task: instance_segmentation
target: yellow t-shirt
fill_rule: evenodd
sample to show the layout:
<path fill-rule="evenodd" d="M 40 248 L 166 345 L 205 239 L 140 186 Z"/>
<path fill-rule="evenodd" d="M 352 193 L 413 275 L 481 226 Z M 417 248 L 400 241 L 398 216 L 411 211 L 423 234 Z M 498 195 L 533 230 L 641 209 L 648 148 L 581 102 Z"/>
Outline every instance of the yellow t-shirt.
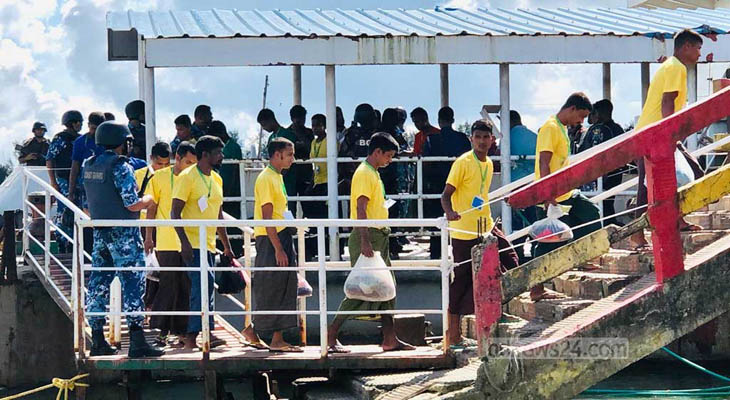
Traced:
<path fill-rule="evenodd" d="M 553 153 L 549 164 L 550 174 L 569 165 L 570 144 L 567 132 L 567 127 L 560 122 L 556 116 L 551 116 L 538 131 L 536 146 L 535 171 L 535 180 L 541 179 L 540 172 L 540 152 L 547 151 Z M 558 202 L 569 199 L 574 191 L 570 191 L 556 198 Z"/>
<path fill-rule="evenodd" d="M 357 219 L 357 199 L 363 195 L 369 199 L 366 210 L 367 219 L 388 219 L 388 211 L 385 207 L 385 192 L 383 183 L 377 171 L 369 164 L 364 160 L 358 167 L 353 175 L 352 179 L 350 201 L 350 219 Z"/>
<path fill-rule="evenodd" d="M 173 198 L 186 202 L 181 214 L 182 219 L 189 220 L 217 220 L 223 201 L 223 190 L 222 179 L 218 173 L 211 171 L 211 176 L 206 176 L 198 169 L 197 165 L 193 165 L 179 174 L 173 189 Z M 185 227 L 185 232 L 189 241 L 194 249 L 200 249 L 198 227 Z M 216 226 L 208 226 L 206 230 L 208 252 L 215 252 Z M 200 197 L 207 199 L 207 206 L 203 212 L 198 205 Z"/>
<path fill-rule="evenodd" d="M 263 220 L 262 211 L 262 206 L 270 203 L 273 207 L 272 219 L 284 220 L 284 213 L 287 209 L 287 196 L 282 175 L 270 166 L 267 166 L 259 175 L 256 180 L 254 191 L 255 196 L 254 213 L 254 220 Z M 254 236 L 266 236 L 266 227 L 254 227 Z M 276 227 L 278 233 L 282 231 L 285 227 Z"/>
<path fill-rule="evenodd" d="M 145 166 L 145 167 L 135 170 L 134 175 L 138 190 L 142 190 L 142 185 L 148 170 L 150 175 L 150 176 L 154 176 L 155 171 L 149 166 Z M 146 219 L 146 210 L 141 210 L 140 215 L 140 219 Z M 143 194 L 152 194 L 149 190 L 149 180 L 148 184 Z M 151 182 L 151 177 L 150 180 Z"/>
<path fill-rule="evenodd" d="M 153 198 L 157 206 L 157 211 L 154 219 L 165 220 L 170 220 L 172 199 L 174 186 L 178 184 L 179 176 L 174 175 L 172 166 L 156 171 L 151 180 L 149 181 L 147 191 Z M 180 251 L 182 246 L 173 226 L 158 226 L 156 229 L 156 249 L 159 251 Z"/>
<path fill-rule="evenodd" d="M 662 63 L 652 79 L 647 93 L 647 97 L 640 117 L 635 128 L 638 129 L 658 121 L 662 119 L 661 105 L 663 94 L 670 92 L 679 92 L 674 102 L 674 111 L 677 112 L 685 106 L 687 99 L 687 72 L 686 68 L 676 57 L 672 56 Z"/>
<path fill-rule="evenodd" d="M 327 141 L 326 137 L 320 141 L 316 139 L 312 141 L 311 145 L 310 154 L 310 158 L 323 158 L 327 156 Z M 313 163 L 314 173 L 313 181 L 315 185 L 321 184 L 327 182 L 327 162 L 319 162 L 317 163 Z"/>
<path fill-rule="evenodd" d="M 479 196 L 485 201 L 482 207 L 461 215 L 461 219 L 448 222 L 451 228 L 472 232 L 476 232 L 479 219 L 486 219 L 487 225 L 485 232 L 491 231 L 493 222 L 490 210 L 488 193 L 493 175 L 493 163 L 488 157 L 485 162 L 478 161 L 472 150 L 460 156 L 453 164 L 449 173 L 446 183 L 456 188 L 451 198 L 452 208 L 458 213 L 472 209 L 472 203 L 475 197 Z M 465 233 L 456 231 L 451 231 L 452 238 L 462 240 L 471 240 L 477 238 L 476 234 Z"/>

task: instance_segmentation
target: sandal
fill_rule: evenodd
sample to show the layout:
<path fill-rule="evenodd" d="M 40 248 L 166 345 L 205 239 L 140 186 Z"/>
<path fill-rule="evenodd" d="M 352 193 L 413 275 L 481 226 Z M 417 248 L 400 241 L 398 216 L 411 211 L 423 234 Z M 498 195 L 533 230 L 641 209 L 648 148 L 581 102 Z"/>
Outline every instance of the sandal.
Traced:
<path fill-rule="evenodd" d="M 254 349 L 261 350 L 268 350 L 269 346 L 265 343 L 261 341 L 257 342 L 253 342 L 245 341 L 242 343 L 246 346 L 253 347 Z"/>
<path fill-rule="evenodd" d="M 327 347 L 327 352 L 331 354 L 344 354 L 351 353 L 351 350 L 350 350 L 339 344 L 334 344 L 336 345 L 331 345 Z"/>
<path fill-rule="evenodd" d="M 287 352 L 294 353 L 303 353 L 304 351 L 303 349 L 297 346 L 292 345 L 288 345 L 280 348 L 269 348 L 269 352 L 276 353 L 283 353 Z"/>

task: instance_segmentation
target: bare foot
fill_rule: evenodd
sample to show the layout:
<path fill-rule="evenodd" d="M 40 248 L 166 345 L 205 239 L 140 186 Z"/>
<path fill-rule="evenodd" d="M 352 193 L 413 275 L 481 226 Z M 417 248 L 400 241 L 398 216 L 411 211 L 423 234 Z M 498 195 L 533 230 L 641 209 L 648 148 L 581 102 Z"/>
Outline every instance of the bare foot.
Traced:
<path fill-rule="evenodd" d="M 681 218 L 679 224 L 680 231 L 686 232 L 695 231 L 699 231 L 703 230 L 703 227 L 699 225 L 690 223 L 688 222 L 683 218 Z"/>
<path fill-rule="evenodd" d="M 404 342 L 397 338 L 395 338 L 394 342 L 383 342 L 382 347 L 383 351 L 389 351 L 410 350 L 414 350 L 417 348 L 414 346 Z"/>
<path fill-rule="evenodd" d="M 186 350 L 197 350 L 198 348 L 196 341 L 197 337 L 197 333 L 189 333 L 180 339 L 183 344 L 183 349 Z"/>
<path fill-rule="evenodd" d="M 254 330 L 252 325 L 247 326 L 242 332 L 242 334 L 249 345 L 257 349 L 268 349 L 268 345 L 262 340 Z"/>
<path fill-rule="evenodd" d="M 540 286 L 533 288 L 530 292 L 530 298 L 534 303 L 541 300 L 558 299 L 566 297 L 559 293 L 545 288 Z"/>

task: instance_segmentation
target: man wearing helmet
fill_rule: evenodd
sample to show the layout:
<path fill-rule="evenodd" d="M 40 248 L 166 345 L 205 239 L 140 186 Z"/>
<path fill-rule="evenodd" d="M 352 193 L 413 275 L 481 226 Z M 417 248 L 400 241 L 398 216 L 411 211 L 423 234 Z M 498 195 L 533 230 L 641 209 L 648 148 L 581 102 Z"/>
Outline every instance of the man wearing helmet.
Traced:
<path fill-rule="evenodd" d="M 125 109 L 125 113 L 129 121 L 128 127 L 133 137 L 133 146 L 131 156 L 144 160 L 146 159 L 146 131 L 144 123 L 145 123 L 145 103 L 141 100 L 134 100 L 126 105 Z"/>
<path fill-rule="evenodd" d="M 98 126 L 94 142 L 106 150 L 100 155 L 91 157 L 83 164 L 84 185 L 87 197 L 89 211 L 92 219 L 130 220 L 139 218 L 139 212 L 149 207 L 153 202 L 150 195 L 139 197 L 132 167 L 123 155 L 131 132 L 125 124 L 113 121 L 107 121 Z M 87 303 L 87 312 L 104 312 L 109 302 L 109 287 L 115 276 L 119 276 L 122 288 L 122 308 L 124 312 L 138 312 L 143 310 L 143 292 L 145 276 L 144 271 L 97 271 L 96 268 L 131 268 L 144 266 L 144 252 L 140 227 L 105 227 L 94 229 L 94 239 L 92 257 L 92 269 L 88 284 Z M 150 346 L 145 340 L 142 328 L 144 317 L 140 315 L 127 315 L 127 321 L 130 332 L 130 343 L 128 353 L 129 358 L 156 356 L 164 354 L 162 350 Z M 89 318 L 92 334 L 91 356 L 111 355 L 117 352 L 105 340 L 103 330 L 105 320 L 103 316 L 94 316 Z"/>
<path fill-rule="evenodd" d="M 29 166 L 46 166 L 46 161 L 45 157 L 48 151 L 49 145 L 49 141 L 44 137 L 47 130 L 45 125 L 41 122 L 35 122 L 32 127 L 33 137 L 27 140 L 20 145 L 16 147 L 18 151 L 18 159 L 20 163 Z"/>
<path fill-rule="evenodd" d="M 76 110 L 71 110 L 66 112 L 62 116 L 62 124 L 65 126 L 65 130 L 55 135 L 49 146 L 48 152 L 46 156 L 46 165 L 49 175 L 49 182 L 53 188 L 60 192 L 64 196 L 68 196 L 69 192 L 69 178 L 72 159 L 73 142 L 78 138 L 83 122 L 83 118 L 80 112 Z M 72 233 L 71 222 L 70 218 L 65 218 L 65 224 L 63 216 L 66 209 L 62 202 L 59 202 L 57 207 L 56 222 L 67 234 Z M 68 243 L 64 237 L 59 234 L 57 238 L 61 252 L 69 252 Z"/>

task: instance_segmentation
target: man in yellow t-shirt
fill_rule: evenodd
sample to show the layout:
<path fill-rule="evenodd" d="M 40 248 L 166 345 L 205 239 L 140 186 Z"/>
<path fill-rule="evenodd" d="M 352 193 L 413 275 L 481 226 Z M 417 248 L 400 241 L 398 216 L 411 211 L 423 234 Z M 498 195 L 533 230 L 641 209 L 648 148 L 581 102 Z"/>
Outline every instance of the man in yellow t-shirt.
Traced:
<path fill-rule="evenodd" d="M 647 93 L 647 97 L 635 129 L 635 131 L 669 116 L 683 108 L 687 100 L 687 67 L 696 65 L 700 57 L 703 40 L 699 34 L 690 30 L 684 30 L 674 37 L 674 55 L 662 63 L 652 79 Z M 647 189 L 644 184 L 645 178 L 644 158 L 638 160 L 639 172 L 639 181 L 637 197 L 637 206 L 647 205 Z M 642 230 L 631 237 L 631 241 L 638 247 L 644 247 L 648 245 Z M 700 227 L 687 224 L 683 218 L 680 224 L 684 227 L 695 229 Z M 643 213 L 644 209 L 638 212 Z"/>
<path fill-rule="evenodd" d="M 200 138 L 195 146 L 197 164 L 182 171 L 178 177 L 172 192 L 171 219 L 204 220 L 223 220 L 222 210 L 223 197 L 222 178 L 213 170 L 220 167 L 223 158 L 222 153 L 223 143 L 219 138 L 207 135 Z M 174 227 L 181 244 L 181 257 L 187 267 L 201 267 L 201 252 L 205 252 L 208 266 L 213 266 L 213 256 L 216 250 L 216 230 L 224 249 L 224 255 L 230 259 L 234 258 L 226 232 L 224 227 L 206 227 L 205 243 L 200 243 L 198 227 Z M 191 284 L 190 303 L 190 311 L 201 311 L 201 281 L 199 272 L 187 271 Z M 202 330 L 201 316 L 190 316 L 188 320 L 187 333 L 183 340 L 185 349 L 195 349 L 197 334 Z M 209 270 L 208 277 L 208 300 L 210 310 L 215 310 L 214 274 Z M 226 343 L 211 334 L 210 347 Z M 212 314 L 209 320 L 211 333 L 214 327 Z"/>
<path fill-rule="evenodd" d="M 283 175 L 288 173 L 294 161 L 294 143 L 285 137 L 275 137 L 267 144 L 267 152 L 270 161 L 268 166 L 257 177 L 254 190 L 254 220 L 276 220 L 293 219 L 293 214 L 288 208 L 288 195 Z M 297 289 L 298 279 L 296 271 L 255 271 L 252 277 L 252 309 L 260 311 L 274 310 L 281 311 L 295 311 L 297 307 Z M 258 226 L 254 228 L 256 254 L 253 267 L 284 267 L 297 266 L 297 259 L 292 238 L 292 229 L 281 226 Z M 298 315 L 254 315 L 252 325 L 246 327 L 242 333 L 255 348 L 267 347 L 258 336 L 258 332 L 270 332 L 272 338 L 268 347 L 271 352 L 303 352 L 301 348 L 285 341 L 283 337 L 284 331 L 298 326 Z"/>
<path fill-rule="evenodd" d="M 352 177 L 350 200 L 350 218 L 358 220 L 374 219 L 379 220 L 388 219 L 388 209 L 395 202 L 385 199 L 385 188 L 377 170 L 390 164 L 399 147 L 398 142 L 388 133 L 380 132 L 373 135 L 368 146 L 368 156 L 358 167 Z M 390 228 L 374 226 L 370 227 L 355 227 L 349 237 L 348 244 L 351 266 L 355 265 L 360 256 L 373 257 L 375 252 L 379 252 L 386 265 L 390 266 L 389 243 Z M 416 348 L 398 339 L 393 326 L 393 315 L 383 313 L 380 317 L 382 324 L 383 341 L 381 345 L 383 351 L 410 350 Z M 380 310 L 391 310 L 395 308 L 395 299 L 382 302 L 374 302 L 345 298 L 340 305 L 337 311 L 372 311 L 375 315 Z M 349 351 L 340 344 L 337 338 L 340 327 L 348 318 L 369 317 L 365 315 L 351 315 L 337 314 L 328 330 L 328 353 L 348 353 Z"/>
<path fill-rule="evenodd" d="M 309 158 L 327 158 L 326 118 L 323 114 L 316 114 L 311 117 L 312 125 L 312 130 L 315 136 L 311 144 Z M 310 196 L 327 196 L 328 192 L 327 187 L 327 162 L 315 162 L 313 165 L 313 183 L 306 194 Z M 327 200 L 319 201 L 306 201 L 302 202 L 304 217 L 312 219 L 328 218 Z M 316 237 L 311 237 L 306 240 L 306 256 L 307 260 L 313 259 L 316 253 Z"/>
<path fill-rule="evenodd" d="M 578 92 L 570 95 L 558 113 L 550 117 L 538 131 L 536 147 L 535 178 L 537 180 L 568 166 L 570 153 L 570 142 L 567 132 L 567 127 L 582 124 L 592 109 L 592 105 L 585 93 Z M 570 206 L 569 213 L 560 219 L 572 227 L 600 219 L 599 208 L 576 189 L 559 196 L 555 199 L 547 202 L 544 208 L 538 208 L 538 218 L 545 218 L 548 204 L 558 204 Z M 533 257 L 538 257 L 560 247 L 566 243 L 551 243 L 535 242 L 533 249 Z M 601 228 L 601 222 L 596 222 L 573 231 L 574 240 Z M 553 293 L 547 293 L 540 284 L 531 291 L 531 298 L 535 301 L 545 298 L 554 297 Z"/>
<path fill-rule="evenodd" d="M 147 219 L 168 220 L 171 213 L 173 190 L 180 174 L 186 169 L 196 164 L 197 160 L 194 146 L 188 142 L 180 142 L 175 151 L 175 165 L 157 170 L 148 184 L 146 193 L 152 196 L 154 203 L 148 210 Z M 149 306 L 152 311 L 189 311 L 190 291 L 190 284 L 186 271 L 157 272 L 159 279 L 156 295 Z M 180 252 L 182 247 L 173 227 L 165 226 L 147 227 L 144 245 L 146 255 L 156 249 L 156 256 L 160 267 L 184 267 Z M 160 334 L 156 344 L 163 346 L 167 345 L 167 335 L 172 334 L 178 337 L 184 336 L 187 332 L 188 316 L 151 316 L 150 321 L 150 327 L 160 329 Z"/>
<path fill-rule="evenodd" d="M 487 154 L 494 141 L 492 122 L 480 120 L 471 125 L 471 136 L 472 150 L 463 154 L 452 164 L 441 199 L 441 204 L 451 227 L 452 248 L 454 264 L 454 279 L 450 282 L 449 297 L 449 322 L 447 330 L 448 342 L 456 346 L 464 345 L 464 339 L 461 334 L 460 324 L 461 316 L 474 314 L 474 307 L 471 254 L 472 247 L 480 243 L 478 231 L 495 234 L 500 250 L 500 260 L 504 269 L 511 269 L 518 266 L 518 256 L 502 232 L 494 224 L 490 211 L 488 194 L 493 175 L 493 165 Z"/>

